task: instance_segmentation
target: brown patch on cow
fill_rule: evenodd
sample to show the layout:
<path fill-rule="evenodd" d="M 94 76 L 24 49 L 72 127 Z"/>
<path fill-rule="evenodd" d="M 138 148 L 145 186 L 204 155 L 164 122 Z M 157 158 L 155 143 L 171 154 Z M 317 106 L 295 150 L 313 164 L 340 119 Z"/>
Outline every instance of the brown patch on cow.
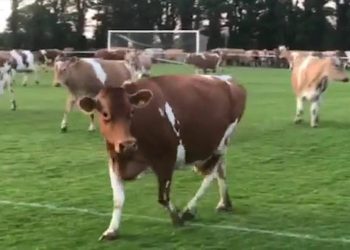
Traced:
<path fill-rule="evenodd" d="M 215 154 L 213 154 L 206 160 L 202 162 L 195 163 L 195 166 L 198 172 L 199 172 L 203 175 L 207 175 L 211 173 L 213 173 L 212 172 L 214 168 L 218 163 L 221 157 L 221 155 Z"/>

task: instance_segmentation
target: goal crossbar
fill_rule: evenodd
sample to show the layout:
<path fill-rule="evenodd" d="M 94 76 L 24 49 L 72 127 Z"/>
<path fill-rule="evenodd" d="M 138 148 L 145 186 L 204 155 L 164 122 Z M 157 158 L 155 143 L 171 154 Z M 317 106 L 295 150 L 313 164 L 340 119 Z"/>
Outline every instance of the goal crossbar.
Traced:
<path fill-rule="evenodd" d="M 109 50 L 112 46 L 111 41 L 111 37 L 113 33 L 116 34 L 123 34 L 127 33 L 132 34 L 151 33 L 156 34 L 160 34 L 168 33 L 179 34 L 183 33 L 184 34 L 195 34 L 196 40 L 196 53 L 199 53 L 200 49 L 200 31 L 198 30 L 108 30 L 108 36 L 107 47 Z"/>

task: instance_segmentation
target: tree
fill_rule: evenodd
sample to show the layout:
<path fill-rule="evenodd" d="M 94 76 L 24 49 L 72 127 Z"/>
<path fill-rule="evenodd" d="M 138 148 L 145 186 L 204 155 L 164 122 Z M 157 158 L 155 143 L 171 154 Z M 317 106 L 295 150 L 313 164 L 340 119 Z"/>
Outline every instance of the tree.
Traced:
<path fill-rule="evenodd" d="M 19 5 L 21 2 L 21 0 L 12 0 L 12 4 L 11 9 L 12 13 L 10 18 L 9 19 L 9 29 L 11 33 L 11 46 L 15 48 L 18 48 L 19 46 L 19 36 L 18 31 L 19 33 L 18 22 L 18 18 L 19 20 L 18 13 L 18 9 Z"/>

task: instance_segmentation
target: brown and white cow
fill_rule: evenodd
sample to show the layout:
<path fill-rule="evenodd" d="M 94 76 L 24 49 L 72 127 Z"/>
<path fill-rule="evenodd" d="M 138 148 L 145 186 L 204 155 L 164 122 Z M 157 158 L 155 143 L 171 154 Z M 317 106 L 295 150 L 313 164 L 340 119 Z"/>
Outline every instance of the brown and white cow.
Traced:
<path fill-rule="evenodd" d="M 56 60 L 55 67 L 54 81 L 58 84 L 66 87 L 69 93 L 67 98 L 65 110 L 61 124 L 61 132 L 67 132 L 67 123 L 68 115 L 78 99 L 84 96 L 95 97 L 104 86 L 121 86 L 126 80 L 131 80 L 134 74 L 135 74 L 130 66 L 124 61 L 105 60 L 94 58 L 82 58 L 73 57 L 69 58 L 59 58 Z M 95 130 L 94 121 L 94 116 L 90 115 L 90 122 L 89 131 Z"/>
<path fill-rule="evenodd" d="M 151 74 L 150 71 L 152 67 L 152 56 L 149 54 L 143 51 L 135 51 L 137 50 L 129 52 L 125 55 L 125 61 L 127 61 L 134 69 L 137 73 L 137 77 L 138 79 L 144 76 L 148 78 Z"/>
<path fill-rule="evenodd" d="M 311 107 L 310 111 L 311 115 L 311 119 L 310 123 L 311 127 L 317 127 L 319 124 L 319 117 L 320 101 L 322 93 L 327 89 L 328 83 L 330 80 L 348 82 L 349 78 L 343 68 L 339 59 L 335 57 L 320 58 L 313 56 L 306 56 L 308 57 L 298 59 L 294 62 L 294 66 L 292 71 L 291 80 L 293 89 L 296 96 L 296 112 L 295 123 L 300 123 L 302 120 L 304 101 L 308 101 L 311 102 Z"/>
<path fill-rule="evenodd" d="M 219 68 L 221 61 L 221 57 L 222 56 L 217 53 L 211 53 L 205 52 L 207 53 L 193 53 L 188 55 L 185 62 L 192 65 L 196 67 L 196 73 L 199 73 L 199 70 L 201 70 L 205 73 L 207 73 L 209 69 L 213 72 L 217 72 Z"/>
<path fill-rule="evenodd" d="M 85 112 L 92 114 L 96 111 L 99 115 L 100 130 L 106 141 L 107 150 L 109 154 L 109 172 L 113 191 L 114 207 L 111 221 L 109 226 L 100 239 L 113 239 L 117 237 L 125 198 L 123 181 L 135 179 L 140 173 L 150 166 L 156 175 L 159 187 L 158 192 L 158 200 L 168 211 L 174 225 L 182 225 L 184 221 L 193 218 L 197 202 L 214 179 L 218 180 L 220 199 L 217 207 L 218 211 L 228 211 L 232 209 L 226 181 L 225 158 L 230 139 L 245 110 L 246 94 L 245 90 L 241 85 L 205 75 L 173 75 L 139 79 L 136 83 L 128 83 L 116 88 L 106 87 L 95 98 L 85 97 L 79 100 L 79 106 Z M 180 166 L 194 164 L 198 171 L 204 175 L 203 182 L 194 197 L 189 202 L 181 215 L 170 199 L 170 191 L 174 169 Z"/>
<path fill-rule="evenodd" d="M 63 56 L 64 54 L 64 52 L 60 50 L 56 49 L 44 49 L 37 51 L 33 52 L 35 59 L 35 60 L 38 64 L 42 65 L 45 70 L 47 70 L 47 68 L 54 65 L 55 59 L 59 56 Z"/>
<path fill-rule="evenodd" d="M 24 86 L 28 85 L 27 84 L 29 79 L 28 74 L 34 74 L 34 80 L 37 85 L 39 83 L 38 76 L 37 72 L 38 70 L 34 55 L 31 51 L 27 50 L 13 50 L 9 51 L 1 51 L 0 54 L 2 57 L 6 57 L 11 59 L 11 66 L 13 70 L 10 75 L 7 76 L 13 78 L 15 73 L 16 72 L 20 73 L 24 73 L 22 84 Z"/>

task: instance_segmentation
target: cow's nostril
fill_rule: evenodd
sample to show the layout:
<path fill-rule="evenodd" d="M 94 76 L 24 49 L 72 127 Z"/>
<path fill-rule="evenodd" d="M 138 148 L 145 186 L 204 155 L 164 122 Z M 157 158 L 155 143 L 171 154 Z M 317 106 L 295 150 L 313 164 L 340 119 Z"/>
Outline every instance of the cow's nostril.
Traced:
<path fill-rule="evenodd" d="M 129 141 L 125 141 L 121 143 L 120 142 L 119 148 L 121 153 L 130 152 L 128 151 L 133 151 L 137 150 L 137 145 L 136 140 L 127 140 Z"/>

